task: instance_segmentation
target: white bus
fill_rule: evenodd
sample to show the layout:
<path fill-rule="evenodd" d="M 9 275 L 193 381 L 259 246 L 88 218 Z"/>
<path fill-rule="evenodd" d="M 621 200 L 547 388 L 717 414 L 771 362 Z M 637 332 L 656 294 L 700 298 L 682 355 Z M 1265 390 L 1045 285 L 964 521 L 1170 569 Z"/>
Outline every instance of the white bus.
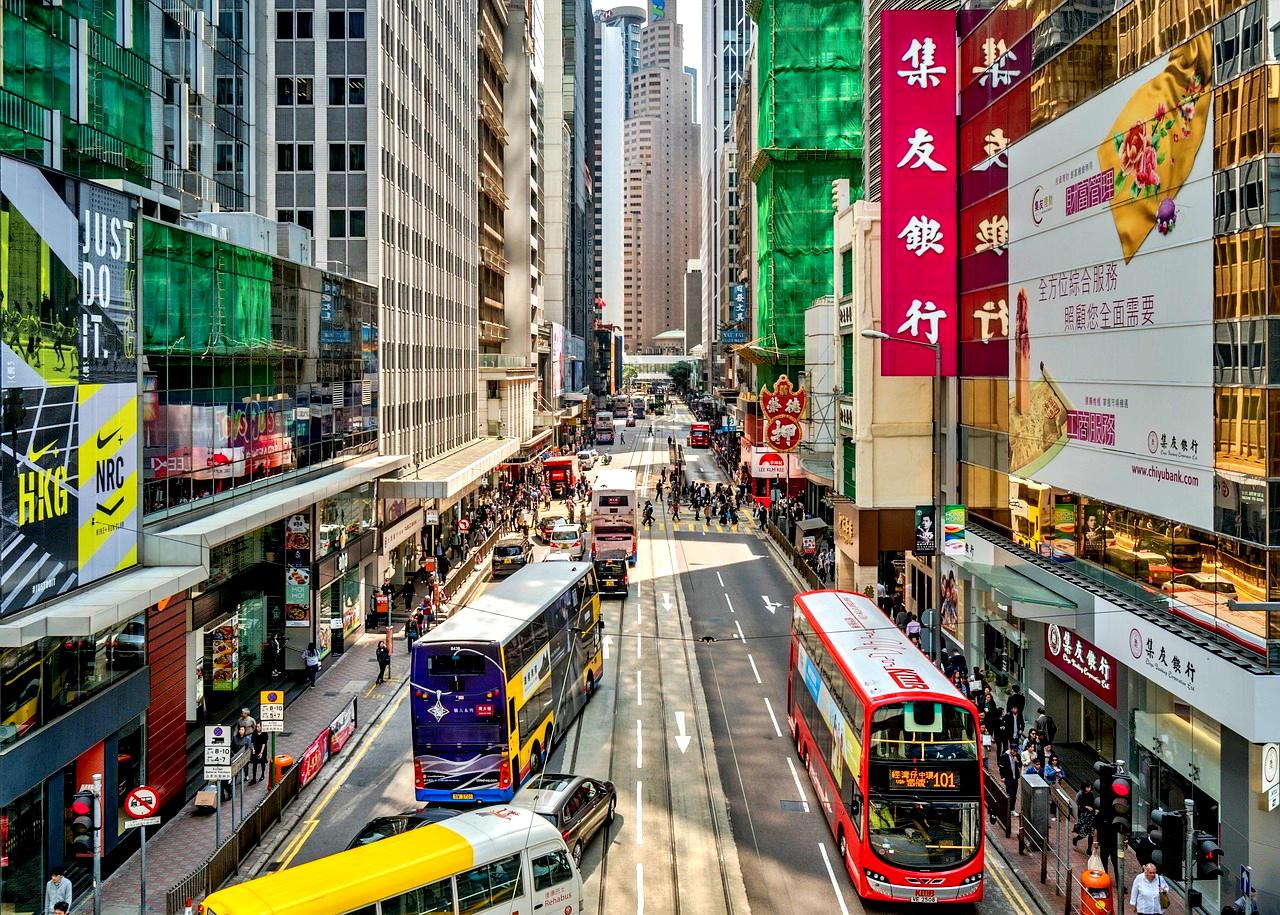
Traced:
<path fill-rule="evenodd" d="M 518 808 L 500 805 L 458 815 L 447 820 L 219 890 L 206 898 L 198 911 L 206 915 L 309 915 L 316 913 L 348 913 L 352 915 L 400 915 L 404 913 L 467 913 L 498 915 L 530 911 L 579 914 L 582 910 L 581 880 L 559 831 L 540 815 Z"/>
<path fill-rule="evenodd" d="M 595 417 L 595 443 L 599 445 L 609 445 L 614 444 L 614 413 L 607 411 L 598 411 Z"/>
<path fill-rule="evenodd" d="M 591 519 L 593 556 L 610 549 L 622 549 L 631 563 L 635 563 L 637 555 L 638 488 L 636 471 L 628 469 L 604 469 L 597 474 L 592 492 Z"/>

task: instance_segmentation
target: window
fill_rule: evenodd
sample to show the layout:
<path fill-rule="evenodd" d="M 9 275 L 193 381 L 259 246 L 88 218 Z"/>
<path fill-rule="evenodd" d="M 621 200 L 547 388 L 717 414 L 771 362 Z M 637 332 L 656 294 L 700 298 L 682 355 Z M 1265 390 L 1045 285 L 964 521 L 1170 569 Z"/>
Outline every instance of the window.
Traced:
<path fill-rule="evenodd" d="M 974 716 L 959 706 L 933 702 L 907 702 L 882 706 L 873 712 L 871 721 L 870 750 L 872 759 L 897 760 L 957 760 L 978 759 Z"/>
<path fill-rule="evenodd" d="M 283 40 L 293 39 L 294 35 L 294 20 L 292 11 L 278 11 L 276 15 L 277 22 L 276 31 L 276 38 Z"/>
<path fill-rule="evenodd" d="M 478 912 L 495 905 L 515 899 L 522 893 L 520 882 L 521 872 L 521 855 L 517 853 L 501 860 L 474 868 L 457 876 L 458 902 L 458 911 L 464 915 Z"/>
<path fill-rule="evenodd" d="M 363 78 L 353 78 L 349 81 L 348 92 L 348 104 L 353 105 L 365 105 L 365 83 Z"/>
<path fill-rule="evenodd" d="M 328 36 L 330 40 L 346 38 L 346 15 L 345 11 L 337 10 L 331 10 L 328 14 L 328 21 L 329 23 Z"/>
<path fill-rule="evenodd" d="M 314 211 L 309 209 L 303 210 L 299 209 L 296 214 L 296 221 L 298 225 L 310 231 L 314 232 Z"/>
<path fill-rule="evenodd" d="M 363 210 L 351 210 L 349 214 L 349 236 L 355 238 L 364 238 L 366 235 L 366 212 Z"/>
<path fill-rule="evenodd" d="M 535 892 L 540 892 L 572 879 L 572 870 L 569 864 L 567 855 L 561 850 L 533 859 L 532 868 Z"/>
<path fill-rule="evenodd" d="M 382 901 L 381 906 L 382 915 L 437 915 L 437 913 L 454 913 L 454 901 L 451 880 L 447 878 L 437 882 Z"/>
<path fill-rule="evenodd" d="M 294 93 L 295 85 L 293 77 L 281 77 L 277 79 L 277 104 L 281 106 L 292 106 L 294 103 Z"/>
<path fill-rule="evenodd" d="M 235 151 L 234 144 L 226 142 L 220 142 L 216 144 L 216 170 L 220 172 L 231 172 L 235 170 Z"/>
<path fill-rule="evenodd" d="M 313 144 L 306 143 L 304 144 L 297 144 L 296 153 L 297 171 L 314 171 Z"/>
<path fill-rule="evenodd" d="M 346 79 L 338 77 L 329 77 L 329 103 L 332 105 L 342 105 L 346 104 Z"/>
<path fill-rule="evenodd" d="M 330 210 L 330 217 L 329 234 L 331 238 L 342 238 L 346 237 L 346 211 L 342 210 Z"/>
<path fill-rule="evenodd" d="M 329 145 L 329 171 L 346 171 L 347 154 L 346 156 L 347 148 L 345 144 L 338 143 Z"/>
<path fill-rule="evenodd" d="M 277 222 L 282 224 L 291 223 L 295 221 L 293 210 L 283 209 L 277 211 Z"/>
<path fill-rule="evenodd" d="M 294 149 L 293 144 L 278 144 L 277 151 L 277 170 L 281 172 L 289 172 L 294 170 Z"/>
<path fill-rule="evenodd" d="M 365 38 L 365 11 L 350 11 L 348 14 L 348 20 L 347 37 L 353 39 L 361 39 Z"/>
<path fill-rule="evenodd" d="M 296 77 L 297 87 L 296 93 L 298 105 L 313 105 L 313 79 L 310 77 Z"/>
<path fill-rule="evenodd" d="M 366 167 L 365 164 L 365 144 L 348 144 L 347 163 L 349 171 L 364 171 Z"/>
<path fill-rule="evenodd" d="M 281 40 L 298 39 L 313 39 L 313 15 L 311 11 L 277 11 L 277 22 L 276 37 Z"/>

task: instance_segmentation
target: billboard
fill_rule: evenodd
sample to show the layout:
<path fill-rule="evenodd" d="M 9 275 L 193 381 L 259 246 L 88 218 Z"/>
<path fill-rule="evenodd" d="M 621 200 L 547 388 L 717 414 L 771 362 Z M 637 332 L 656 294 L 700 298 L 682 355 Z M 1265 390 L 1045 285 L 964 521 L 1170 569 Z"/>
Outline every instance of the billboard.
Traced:
<path fill-rule="evenodd" d="M 1211 90 L 1212 46 L 1206 33 L 1175 50 L 1011 147 L 1009 207 L 1011 230 L 1009 301 L 1015 341 L 1010 350 L 1010 473 L 1208 529 L 1213 527 L 1212 302 L 1213 298 Z"/>
<path fill-rule="evenodd" d="M 0 577 L 0 615 L 16 612 L 136 564 L 139 520 L 136 204 L 131 197 L 17 160 L 0 157 L 0 382 L 3 422 L 0 432 L 0 539 L 4 543 Z"/>
<path fill-rule="evenodd" d="M 564 326 L 553 322 L 550 329 L 550 344 L 551 396 L 553 400 L 564 393 L 565 331 Z"/>
<path fill-rule="evenodd" d="M 956 13 L 944 11 L 892 10 L 881 13 L 882 195 L 882 330 L 891 337 L 912 340 L 912 344 L 883 341 L 880 371 L 886 376 L 934 375 L 936 355 L 922 344 L 941 347 L 943 375 L 957 373 L 958 321 L 956 284 L 958 232 L 957 228 Z"/>

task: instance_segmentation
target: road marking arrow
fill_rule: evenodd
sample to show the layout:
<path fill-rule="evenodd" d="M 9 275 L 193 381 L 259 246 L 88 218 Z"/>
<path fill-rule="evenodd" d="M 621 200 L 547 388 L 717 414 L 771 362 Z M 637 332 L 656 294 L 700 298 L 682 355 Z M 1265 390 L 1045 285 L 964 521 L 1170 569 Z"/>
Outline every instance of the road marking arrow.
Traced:
<path fill-rule="evenodd" d="M 606 635 L 603 640 L 602 644 L 603 648 L 603 656 L 604 660 L 608 660 L 610 657 L 610 651 L 614 641 L 613 637 L 610 635 Z"/>
<path fill-rule="evenodd" d="M 663 592 L 663 602 L 664 610 L 669 612 L 671 609 L 671 596 L 669 592 Z"/>
<path fill-rule="evenodd" d="M 675 740 L 679 749 L 682 754 L 686 752 L 690 744 L 692 737 L 686 734 L 685 712 L 676 710 L 675 714 L 678 733 Z"/>
<path fill-rule="evenodd" d="M 776 614 L 776 609 L 783 604 L 772 601 L 768 595 L 760 595 L 765 604 L 766 608 L 772 614 Z"/>

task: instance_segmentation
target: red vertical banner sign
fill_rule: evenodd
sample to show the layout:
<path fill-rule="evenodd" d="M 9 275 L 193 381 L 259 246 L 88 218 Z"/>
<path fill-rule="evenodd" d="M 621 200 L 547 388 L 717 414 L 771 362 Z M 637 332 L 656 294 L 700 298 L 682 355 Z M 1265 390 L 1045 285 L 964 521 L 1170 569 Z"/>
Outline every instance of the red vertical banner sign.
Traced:
<path fill-rule="evenodd" d="M 881 13 L 882 330 L 893 337 L 941 345 L 943 375 L 956 375 L 958 339 L 957 264 L 959 245 L 957 218 L 957 54 L 955 13 L 943 11 L 895 11 Z M 931 376 L 934 372 L 934 354 L 924 346 L 884 341 L 882 355 L 883 376 Z"/>

